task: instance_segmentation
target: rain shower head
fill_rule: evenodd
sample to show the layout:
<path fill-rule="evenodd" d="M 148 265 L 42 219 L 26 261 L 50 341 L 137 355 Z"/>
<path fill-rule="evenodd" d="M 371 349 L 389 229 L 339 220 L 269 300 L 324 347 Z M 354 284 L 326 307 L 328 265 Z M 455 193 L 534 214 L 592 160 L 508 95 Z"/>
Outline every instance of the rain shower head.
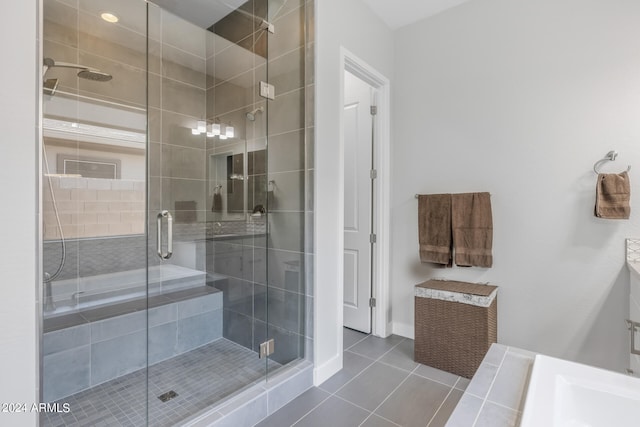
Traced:
<path fill-rule="evenodd" d="M 63 62 L 58 62 L 50 58 L 44 58 L 43 63 L 43 78 L 49 69 L 55 67 L 76 69 L 80 70 L 77 74 L 78 77 L 89 80 L 103 82 L 110 81 L 113 77 L 109 74 L 101 71 L 97 69 L 91 68 L 83 65 Z"/>
<path fill-rule="evenodd" d="M 78 72 L 77 76 L 85 79 L 94 81 L 103 82 L 110 81 L 113 77 L 109 74 L 96 69 L 91 69 L 87 68 L 82 70 Z"/>
<path fill-rule="evenodd" d="M 260 106 L 252 111 L 246 113 L 246 118 L 251 121 L 255 121 L 255 117 L 258 112 L 262 113 L 264 111 L 264 107 Z"/>

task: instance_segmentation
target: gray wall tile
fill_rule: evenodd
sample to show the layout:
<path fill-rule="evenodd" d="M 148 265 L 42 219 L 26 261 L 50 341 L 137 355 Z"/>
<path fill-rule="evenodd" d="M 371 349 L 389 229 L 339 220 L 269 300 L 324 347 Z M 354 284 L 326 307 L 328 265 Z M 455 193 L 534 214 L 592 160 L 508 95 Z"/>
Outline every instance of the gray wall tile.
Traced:
<path fill-rule="evenodd" d="M 268 168 L 270 172 L 298 171 L 304 168 L 304 130 L 295 130 L 293 131 L 269 137 L 269 145 Z"/>
<path fill-rule="evenodd" d="M 298 252 L 302 252 L 304 244 L 303 235 L 304 237 L 304 214 L 292 212 L 274 212 L 269 215 L 270 233 L 268 238 L 270 247 L 274 249 L 279 249 Z"/>
<path fill-rule="evenodd" d="M 90 344 L 90 330 L 89 325 L 86 324 L 67 328 L 43 334 L 43 353 L 45 356 L 82 346 L 86 346 Z"/>
<path fill-rule="evenodd" d="M 183 319 L 213 311 L 216 311 L 222 309 L 223 301 L 223 296 L 221 291 L 216 293 L 179 302 L 177 305 L 178 319 Z"/>
<path fill-rule="evenodd" d="M 91 386 L 96 385 L 109 380 L 144 367 L 146 365 L 147 347 L 147 340 L 146 331 L 140 331 L 131 334 L 117 337 L 109 340 L 91 344 Z"/>
<path fill-rule="evenodd" d="M 197 126 L 197 122 L 201 116 L 190 116 L 169 111 L 163 110 L 161 114 L 161 118 L 162 142 L 174 145 L 203 149 L 205 148 L 206 139 L 205 135 L 193 135 L 191 130 Z M 158 159 L 158 163 L 161 165 L 161 157 L 153 155 L 152 159 Z M 201 180 L 205 176 L 200 176 Z"/>
<path fill-rule="evenodd" d="M 222 318 L 223 314 L 221 309 L 178 320 L 177 341 L 176 347 L 179 354 L 198 347 L 222 337 Z"/>
<path fill-rule="evenodd" d="M 203 179 L 205 171 L 205 158 L 203 149 L 188 148 L 174 145 L 162 144 L 162 176 L 170 178 Z"/>
<path fill-rule="evenodd" d="M 223 306 L 225 310 L 230 310 L 248 316 L 253 316 L 253 307 L 254 287 L 253 283 L 238 279 L 230 278 L 219 285 L 216 285 L 219 289 L 223 291 Z"/>
<path fill-rule="evenodd" d="M 81 346 L 73 349 L 44 356 L 43 361 L 43 368 L 44 384 L 43 397 L 45 402 L 52 402 L 80 391 L 90 386 L 90 346 Z"/>
<path fill-rule="evenodd" d="M 77 26 L 78 14 L 77 9 L 68 6 L 54 0 L 45 0 L 43 3 L 43 14 L 44 18 L 43 29 L 43 35 L 46 40 L 59 42 L 74 47 L 78 46 Z"/>
<path fill-rule="evenodd" d="M 177 320 L 177 304 L 168 304 L 150 309 L 148 311 L 148 326 L 151 328 L 167 323 Z"/>
<path fill-rule="evenodd" d="M 271 173 L 267 179 L 274 181 L 273 191 L 269 192 L 269 208 L 271 212 L 278 211 L 303 211 L 305 198 L 304 194 L 305 188 L 305 171 L 293 171 L 291 172 Z"/>
<path fill-rule="evenodd" d="M 148 336 L 148 358 L 149 364 L 154 364 L 161 361 L 175 356 L 179 354 L 177 350 L 177 322 L 170 322 L 149 329 Z"/>
<path fill-rule="evenodd" d="M 305 106 L 304 97 L 304 91 L 300 89 L 279 95 L 276 94 L 276 98 L 269 105 L 269 112 L 268 116 L 269 126 L 269 135 L 275 135 L 302 129 L 304 128 L 304 110 Z"/>
<path fill-rule="evenodd" d="M 302 46 L 304 39 L 304 8 L 298 8 L 276 20 L 274 23 L 278 31 L 269 38 L 269 58 L 275 58 L 285 53 Z"/>
<path fill-rule="evenodd" d="M 206 84 L 206 69 L 205 60 L 202 56 L 195 55 L 180 49 L 178 49 L 164 42 L 162 49 L 162 73 L 166 77 L 204 89 Z M 202 37 L 205 37 L 203 32 Z"/>
<path fill-rule="evenodd" d="M 184 114 L 195 117 L 205 118 L 205 90 L 173 80 L 162 78 L 162 108 L 176 113 Z"/>
<path fill-rule="evenodd" d="M 269 61 L 269 82 L 276 87 L 276 93 L 285 93 L 304 86 L 304 49 L 301 47 Z"/>
<path fill-rule="evenodd" d="M 139 311 L 102 320 L 91 323 L 91 337 L 92 343 L 95 343 L 108 340 L 130 334 L 133 332 L 146 330 L 147 326 L 147 315 L 146 311 Z"/>
<path fill-rule="evenodd" d="M 80 12 L 79 27 L 82 35 L 79 39 L 79 48 L 88 52 L 99 52 L 101 56 L 145 70 L 147 67 L 147 56 L 140 53 L 145 52 L 147 48 L 147 38 L 142 34 L 138 33 L 120 25 L 115 26 L 105 21 L 98 16 L 84 12 Z M 153 72 L 159 72 L 159 58 L 156 56 L 150 56 L 149 69 Z M 150 40 L 150 44 L 158 46 L 157 42 Z"/>
<path fill-rule="evenodd" d="M 82 79 L 78 79 L 78 86 L 81 91 L 88 91 L 92 94 L 104 99 L 115 99 L 134 103 L 140 106 L 146 106 L 147 102 L 147 75 L 146 70 L 133 67 L 127 64 L 118 62 L 87 52 L 79 51 L 78 56 L 80 64 L 96 68 L 113 76 L 113 80 L 106 82 L 99 82 Z"/>

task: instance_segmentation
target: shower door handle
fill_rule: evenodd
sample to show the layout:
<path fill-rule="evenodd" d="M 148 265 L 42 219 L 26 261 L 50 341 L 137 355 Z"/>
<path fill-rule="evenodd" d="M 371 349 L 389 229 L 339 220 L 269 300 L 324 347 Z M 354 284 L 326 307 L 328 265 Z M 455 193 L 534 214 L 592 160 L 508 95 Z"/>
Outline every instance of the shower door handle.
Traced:
<path fill-rule="evenodd" d="M 173 251 L 173 230 L 172 232 L 173 224 L 173 220 L 171 215 L 168 210 L 164 210 L 157 214 L 157 252 L 158 256 L 162 259 L 167 259 L 171 258 Z M 166 217 L 167 219 L 167 251 L 165 254 L 162 250 L 162 220 Z"/>

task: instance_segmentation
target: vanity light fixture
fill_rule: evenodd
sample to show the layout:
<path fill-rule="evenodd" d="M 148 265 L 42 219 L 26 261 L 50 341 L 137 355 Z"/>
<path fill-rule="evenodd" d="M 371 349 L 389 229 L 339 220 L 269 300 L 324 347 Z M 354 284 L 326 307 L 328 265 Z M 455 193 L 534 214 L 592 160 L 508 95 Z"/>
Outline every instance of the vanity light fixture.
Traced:
<path fill-rule="evenodd" d="M 207 135 L 209 137 L 213 137 L 221 135 L 221 125 L 218 123 L 214 123 L 210 125 L 210 130 Z"/>
<path fill-rule="evenodd" d="M 207 132 L 206 125 L 206 121 L 202 120 L 198 120 L 197 123 L 196 128 L 191 128 L 192 135 L 199 135 Z"/>
<path fill-rule="evenodd" d="M 118 16 L 110 12 L 104 12 L 100 15 L 103 20 L 110 23 L 117 23 L 119 20 Z"/>
<path fill-rule="evenodd" d="M 191 129 L 191 133 L 194 135 L 206 134 L 206 137 L 213 138 L 217 136 L 221 139 L 235 138 L 235 130 L 233 126 L 227 125 L 224 129 L 220 123 L 213 123 L 208 126 L 205 120 L 198 120 L 196 127 Z"/>

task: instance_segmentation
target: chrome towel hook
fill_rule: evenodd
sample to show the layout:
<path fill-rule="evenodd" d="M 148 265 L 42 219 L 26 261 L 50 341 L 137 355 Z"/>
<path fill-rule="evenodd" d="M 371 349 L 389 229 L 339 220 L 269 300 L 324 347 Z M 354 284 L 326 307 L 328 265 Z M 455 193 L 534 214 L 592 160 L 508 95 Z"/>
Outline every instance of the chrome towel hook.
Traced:
<path fill-rule="evenodd" d="M 599 174 L 598 167 L 599 167 L 601 163 L 609 161 L 615 161 L 618 155 L 618 151 L 612 150 L 607 153 L 604 158 L 597 161 L 594 165 L 593 169 L 596 174 Z M 631 166 L 629 165 L 628 164 L 627 172 L 631 171 Z"/>

